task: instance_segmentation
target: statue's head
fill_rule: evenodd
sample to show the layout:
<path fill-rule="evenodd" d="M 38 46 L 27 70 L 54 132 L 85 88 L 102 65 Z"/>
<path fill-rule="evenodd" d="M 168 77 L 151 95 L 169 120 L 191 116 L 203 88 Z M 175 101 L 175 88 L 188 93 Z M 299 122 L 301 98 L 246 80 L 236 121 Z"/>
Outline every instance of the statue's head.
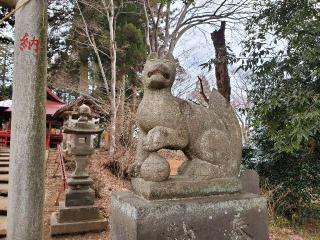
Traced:
<path fill-rule="evenodd" d="M 146 88 L 155 89 L 171 88 L 175 79 L 176 71 L 176 64 L 174 58 L 171 54 L 160 54 L 153 52 L 148 57 L 144 67 L 143 74 L 143 83 Z"/>

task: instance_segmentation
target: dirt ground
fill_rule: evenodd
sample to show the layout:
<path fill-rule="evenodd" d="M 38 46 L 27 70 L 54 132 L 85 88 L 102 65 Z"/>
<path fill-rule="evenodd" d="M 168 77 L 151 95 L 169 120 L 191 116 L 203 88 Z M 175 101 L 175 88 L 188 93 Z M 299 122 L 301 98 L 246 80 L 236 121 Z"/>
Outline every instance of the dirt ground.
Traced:
<path fill-rule="evenodd" d="M 44 220 L 45 218 L 44 227 L 44 240 L 53 240 L 51 239 L 61 240 L 109 240 L 109 232 L 107 228 L 106 231 L 99 233 L 90 233 L 78 235 L 64 235 L 56 237 L 50 237 L 50 217 L 52 213 L 58 210 L 58 206 L 54 206 L 59 193 L 59 189 L 61 189 L 63 184 L 61 176 L 61 171 L 58 164 L 56 151 L 51 150 L 49 154 L 47 165 L 45 185 L 45 199 Z M 95 200 L 105 218 L 108 220 L 110 213 L 110 199 L 112 191 L 124 191 L 129 189 L 129 182 L 124 180 L 119 179 L 113 175 L 109 170 L 104 168 L 102 163 L 106 156 L 105 153 L 98 152 L 93 156 L 89 167 L 89 171 L 95 182 L 94 188 L 98 189 L 99 197 Z M 59 200 L 63 201 L 63 192 Z M 68 174 L 70 174 L 69 170 Z"/>

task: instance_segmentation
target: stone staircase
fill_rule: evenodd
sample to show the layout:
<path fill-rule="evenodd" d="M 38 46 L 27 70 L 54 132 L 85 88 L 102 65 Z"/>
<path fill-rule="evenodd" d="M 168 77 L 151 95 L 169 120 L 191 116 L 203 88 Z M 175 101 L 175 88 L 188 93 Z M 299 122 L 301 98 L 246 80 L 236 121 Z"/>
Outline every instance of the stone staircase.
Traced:
<path fill-rule="evenodd" d="M 9 170 L 9 149 L 5 148 L 0 148 L 0 237 L 2 237 L 6 235 L 6 226 L 7 206 L 8 190 Z"/>

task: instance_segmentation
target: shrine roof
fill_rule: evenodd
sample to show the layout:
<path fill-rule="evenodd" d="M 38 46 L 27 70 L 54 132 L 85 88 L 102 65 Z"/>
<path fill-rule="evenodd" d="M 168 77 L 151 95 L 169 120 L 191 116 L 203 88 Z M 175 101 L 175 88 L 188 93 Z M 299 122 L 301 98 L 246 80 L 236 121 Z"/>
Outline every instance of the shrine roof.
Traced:
<path fill-rule="evenodd" d="M 52 90 L 47 87 L 46 90 L 47 94 L 46 111 L 46 115 L 50 115 L 50 116 L 54 115 L 57 111 L 65 106 L 65 104 Z M 11 112 L 12 110 L 12 100 L 3 100 L 5 101 L 0 101 L 0 108 L 4 108 L 6 109 L 5 112 Z"/>

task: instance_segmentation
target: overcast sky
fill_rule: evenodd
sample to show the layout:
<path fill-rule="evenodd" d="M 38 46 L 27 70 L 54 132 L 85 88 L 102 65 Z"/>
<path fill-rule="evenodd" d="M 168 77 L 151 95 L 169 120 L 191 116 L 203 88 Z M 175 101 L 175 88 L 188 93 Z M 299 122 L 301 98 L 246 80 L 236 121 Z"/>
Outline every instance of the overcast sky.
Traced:
<path fill-rule="evenodd" d="M 174 52 L 174 56 L 179 59 L 181 66 L 187 71 L 188 75 L 188 80 L 185 86 L 181 86 L 182 88 L 187 87 L 190 92 L 195 86 L 197 80 L 197 76 L 203 74 L 208 78 L 210 86 L 215 87 L 215 75 L 214 70 L 210 71 L 209 73 L 207 69 L 202 69 L 201 64 L 209 61 L 210 59 L 215 57 L 215 52 L 212 40 L 210 34 L 218 28 L 211 26 L 206 25 L 199 28 L 193 29 L 189 31 L 180 39 Z M 241 42 L 245 35 L 244 31 L 244 27 L 241 23 L 235 26 L 227 23 L 226 36 L 226 40 L 227 44 L 232 50 L 235 55 L 239 56 L 241 52 Z M 238 66 L 229 66 L 231 78 L 233 81 L 232 70 Z"/>

